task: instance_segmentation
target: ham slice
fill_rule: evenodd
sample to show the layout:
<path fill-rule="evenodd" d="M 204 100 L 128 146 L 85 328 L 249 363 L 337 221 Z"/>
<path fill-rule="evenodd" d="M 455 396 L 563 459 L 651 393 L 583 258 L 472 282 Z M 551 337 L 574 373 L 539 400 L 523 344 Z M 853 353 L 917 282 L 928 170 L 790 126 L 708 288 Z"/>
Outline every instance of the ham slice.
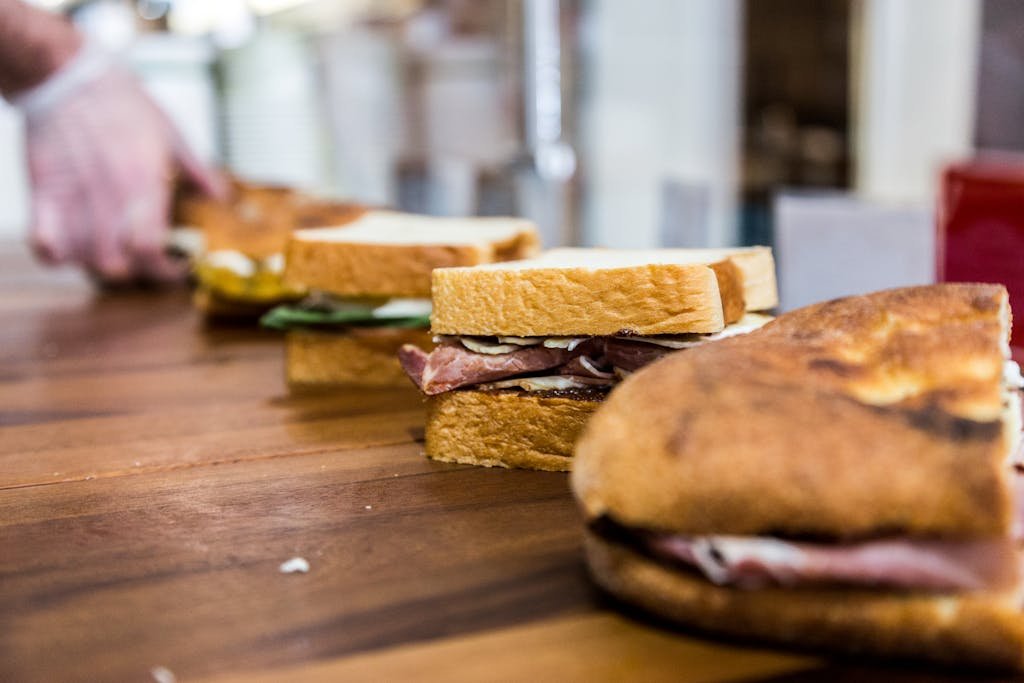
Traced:
<path fill-rule="evenodd" d="M 399 350 L 399 358 L 404 370 L 424 393 L 432 395 L 467 386 L 524 376 L 558 368 L 557 374 L 574 377 L 586 383 L 614 384 L 619 376 L 633 372 L 675 350 L 650 340 L 635 340 L 612 337 L 593 337 L 556 345 L 531 340 L 531 345 L 501 343 L 501 337 L 496 344 L 477 338 L 449 338 L 429 354 L 413 346 L 405 346 Z M 503 354 L 494 352 L 511 349 Z"/>
<path fill-rule="evenodd" d="M 602 369 L 605 364 L 602 359 L 595 359 L 585 355 L 580 355 L 571 359 L 570 361 L 560 368 L 560 374 L 586 378 L 591 378 L 605 380 L 612 380 L 615 376 L 611 370 Z"/>
<path fill-rule="evenodd" d="M 399 351 L 399 359 L 405 371 L 425 394 L 434 395 L 465 386 L 546 370 L 564 365 L 573 354 L 566 349 L 537 346 L 525 347 L 506 354 L 481 354 L 472 352 L 456 342 L 447 342 L 437 347 L 429 355 L 413 345 L 405 345 Z"/>
<path fill-rule="evenodd" d="M 651 534 L 647 537 L 648 548 L 657 556 L 686 564 L 700 570 L 708 579 L 717 584 L 752 589 L 775 585 L 787 587 L 814 584 L 834 584 L 876 586 L 938 591 L 963 591 L 1006 588 L 1016 585 L 1020 577 L 1020 558 L 1014 542 L 1010 538 L 970 541 L 887 539 L 833 545 L 793 542 L 771 538 L 722 536 L 689 537 Z"/>
<path fill-rule="evenodd" d="M 429 355 L 417 346 L 410 344 L 405 344 L 398 350 L 398 355 L 399 361 L 404 371 L 413 381 L 418 387 L 422 388 L 422 377 Z"/>
<path fill-rule="evenodd" d="M 673 349 L 644 342 L 626 340 L 615 338 L 608 338 L 605 343 L 604 353 L 606 361 L 613 366 L 629 372 L 633 372 L 673 351 Z"/>
<path fill-rule="evenodd" d="M 1021 579 L 1021 557 L 1018 545 L 1024 538 L 1024 450 L 1023 446 L 1012 460 L 1015 512 L 1013 532 L 1010 537 L 967 541 L 894 538 L 835 544 L 794 542 L 768 537 L 744 537 L 717 535 L 691 536 L 634 532 L 655 556 L 695 568 L 716 584 L 752 589 L 768 586 L 790 586 L 832 584 L 875 586 L 935 591 L 967 591 L 1016 587 Z"/>

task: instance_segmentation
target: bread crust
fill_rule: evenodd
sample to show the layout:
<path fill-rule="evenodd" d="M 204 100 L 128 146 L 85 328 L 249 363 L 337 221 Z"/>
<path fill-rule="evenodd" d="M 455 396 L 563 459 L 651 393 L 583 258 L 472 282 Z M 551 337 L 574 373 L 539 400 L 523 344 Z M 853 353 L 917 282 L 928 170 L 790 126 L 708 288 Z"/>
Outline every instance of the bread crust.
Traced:
<path fill-rule="evenodd" d="M 757 246 L 739 250 L 729 250 L 729 260 L 740 270 L 743 280 L 743 293 L 747 311 L 768 311 L 778 306 L 778 294 L 774 260 L 771 247 Z"/>
<path fill-rule="evenodd" d="M 284 283 L 293 287 L 327 292 L 340 296 L 365 296 L 427 298 L 431 297 L 431 274 L 434 269 L 490 263 L 494 261 L 527 258 L 539 250 L 539 239 L 534 229 L 524 222 L 522 229 L 507 239 L 477 244 L 429 244 L 413 245 L 317 241 L 312 239 L 292 238 L 287 243 Z"/>
<path fill-rule="evenodd" d="M 1007 293 L 1000 285 L 944 285 L 894 290 L 820 304 L 781 316 L 760 330 L 668 356 L 624 380 L 595 415 L 577 444 L 573 488 L 589 518 L 607 514 L 628 526 L 688 534 L 786 535 L 837 538 L 900 534 L 919 536 L 970 537 L 1009 534 L 1013 518 L 1012 492 L 1005 459 L 1011 447 L 1002 371 L 1008 331 L 1004 324 Z"/>
<path fill-rule="evenodd" d="M 688 332 L 716 332 L 724 326 L 723 306 L 715 273 L 707 264 L 653 264 L 648 266 L 597 270 L 582 268 L 550 268 L 530 270 L 489 270 L 447 269 L 435 271 L 433 278 L 433 301 L 432 330 L 438 334 L 540 336 L 612 335 L 624 330 L 647 335 Z"/>
<path fill-rule="evenodd" d="M 432 459 L 465 464 L 557 471 L 567 471 L 571 468 L 573 444 L 585 423 L 602 401 L 533 395 L 525 392 L 506 392 L 463 390 L 448 392 L 428 398 L 425 453 Z"/>
<path fill-rule="evenodd" d="M 437 271 L 433 277 L 434 312 L 431 329 L 440 334 L 532 336 L 607 335 L 626 330 L 645 335 L 714 332 L 742 317 L 745 311 L 769 309 L 777 303 L 773 261 L 768 247 L 740 249 L 626 251 L 606 250 L 557 249 L 547 252 L 527 268 L 450 269 Z"/>
<path fill-rule="evenodd" d="M 286 380 L 292 389 L 335 386 L 398 387 L 415 388 L 398 363 L 397 352 L 403 344 L 414 344 L 428 351 L 433 348 L 432 336 L 427 330 L 377 327 L 353 328 L 341 332 L 324 332 L 304 330 L 289 331 L 286 336 Z"/>
<path fill-rule="evenodd" d="M 974 593 L 951 596 L 922 593 L 905 593 L 843 588 L 819 588 L 743 590 L 715 585 L 696 574 L 674 569 L 587 531 L 584 544 L 588 565 L 596 582 L 612 594 L 647 611 L 710 632 L 805 648 L 820 648 L 839 653 L 922 659 L 939 662 L 1016 669 L 1024 668 L 1024 618 L 1021 614 L 1019 597 L 1011 593 Z"/>
<path fill-rule="evenodd" d="M 315 225 L 339 225 L 352 221 L 366 212 L 367 207 L 361 204 L 331 201 L 313 197 L 287 187 L 247 183 L 235 179 L 232 184 L 232 197 L 225 201 L 199 195 L 189 194 L 176 198 L 174 209 L 175 219 L 179 224 L 197 228 L 204 234 L 205 251 L 229 250 L 238 251 L 252 258 L 260 259 L 283 253 L 292 230 Z"/>
<path fill-rule="evenodd" d="M 724 320 L 727 325 L 734 323 L 742 318 L 746 312 L 743 273 L 733 260 L 725 260 L 710 265 L 715 274 L 721 300 Z"/>

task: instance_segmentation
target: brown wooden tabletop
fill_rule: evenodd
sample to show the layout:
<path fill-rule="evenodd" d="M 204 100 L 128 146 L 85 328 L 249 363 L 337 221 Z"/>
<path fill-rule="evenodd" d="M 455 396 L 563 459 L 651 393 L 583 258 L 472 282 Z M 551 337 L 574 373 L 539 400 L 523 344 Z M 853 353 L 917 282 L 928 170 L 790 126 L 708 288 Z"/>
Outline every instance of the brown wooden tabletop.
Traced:
<path fill-rule="evenodd" d="M 283 382 L 280 338 L 251 328 L 204 328 L 193 313 L 184 292 L 97 294 L 79 277 L 36 269 L 21 250 L 0 249 L 0 681 L 96 681 L 203 680 L 667 680 L 688 681 L 933 680 L 953 673 L 911 668 L 885 668 L 721 643 L 668 629 L 615 606 L 588 583 L 580 555 L 580 523 L 563 474 L 462 467 L 429 462 L 421 453 L 422 403 L 415 390 L 351 391 L 289 397 Z M 309 573 L 281 573 L 279 565 L 296 556 L 308 560 Z"/>

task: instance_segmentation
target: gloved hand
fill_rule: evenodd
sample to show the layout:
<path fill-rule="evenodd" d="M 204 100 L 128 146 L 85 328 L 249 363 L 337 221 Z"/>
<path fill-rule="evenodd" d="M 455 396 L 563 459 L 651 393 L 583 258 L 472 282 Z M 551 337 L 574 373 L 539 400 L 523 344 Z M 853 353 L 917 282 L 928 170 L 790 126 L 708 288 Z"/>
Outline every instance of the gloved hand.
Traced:
<path fill-rule="evenodd" d="M 32 191 L 32 223 L 30 239 L 39 257 L 50 263 L 77 262 L 107 284 L 138 280 L 165 281 L 183 278 L 186 268 L 164 254 L 174 179 L 178 169 L 203 192 L 222 198 L 228 191 L 224 180 L 201 164 L 189 151 L 171 123 L 142 89 L 138 81 L 122 67 L 86 47 L 72 61 L 40 85 L 13 99 L 26 116 L 28 166 Z"/>

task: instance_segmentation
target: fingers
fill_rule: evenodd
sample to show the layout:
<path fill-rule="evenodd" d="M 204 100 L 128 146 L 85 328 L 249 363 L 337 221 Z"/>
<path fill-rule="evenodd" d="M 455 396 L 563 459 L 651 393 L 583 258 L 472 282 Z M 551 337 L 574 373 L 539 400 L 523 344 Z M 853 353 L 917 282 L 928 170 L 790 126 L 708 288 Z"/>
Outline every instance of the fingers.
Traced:
<path fill-rule="evenodd" d="M 66 262 L 72 257 L 73 245 L 70 237 L 71 227 L 63 207 L 62 197 L 66 199 L 70 192 L 72 174 L 62 169 L 67 169 L 60 159 L 63 155 L 58 145 L 47 144 L 49 137 L 40 134 L 38 127 L 29 126 L 27 132 L 26 159 L 33 187 L 31 198 L 31 220 L 29 238 L 30 244 L 38 258 L 47 264 L 54 265 Z"/>
<path fill-rule="evenodd" d="M 56 202 L 50 196 L 37 194 L 33 199 L 30 235 L 30 244 L 38 258 L 48 264 L 53 265 L 64 263 L 69 259 L 71 250 L 70 245 L 61 223 L 61 211 Z"/>
<path fill-rule="evenodd" d="M 67 144 L 67 137 L 59 124 L 48 126 L 40 131 L 40 126 L 29 126 L 26 150 L 29 174 L 32 180 L 32 213 L 30 233 L 30 243 L 41 260 L 52 265 L 73 261 L 83 263 L 91 254 L 91 240 L 88 235 L 89 209 L 80 192 L 79 172 L 76 167 L 74 145 Z"/>
<path fill-rule="evenodd" d="M 134 169 L 127 165 L 135 151 L 129 136 L 116 145 L 109 140 L 110 131 L 107 125 L 111 117 L 110 112 L 97 106 L 89 106 L 76 113 L 74 121 L 80 128 L 65 132 L 64 148 L 69 166 L 76 171 L 76 188 L 80 199 L 76 208 L 82 223 L 81 229 L 85 244 L 77 259 L 98 279 L 106 283 L 129 283 L 135 275 L 132 261 L 126 247 L 126 203 L 130 198 L 129 190 Z"/>
<path fill-rule="evenodd" d="M 224 180 L 200 164 L 181 143 L 166 119 L 131 77 L 114 70 L 87 86 L 80 89 L 60 106 L 29 121 L 27 147 L 33 190 L 33 226 L 29 237 L 40 258 L 51 263 L 76 261 L 104 282 L 126 282 L 139 278 L 164 281 L 181 279 L 183 268 L 164 254 L 171 192 L 170 173 L 179 162 L 192 181 L 205 191 L 215 194 L 227 191 Z"/>
<path fill-rule="evenodd" d="M 127 225 L 125 221 L 125 211 L 117 197 L 111 196 L 111 187 L 97 187 L 95 182 L 85 191 L 92 206 L 91 218 L 92 252 L 87 258 L 87 263 L 98 278 L 106 282 L 117 283 L 130 281 L 134 275 L 133 265 L 127 250 L 125 235 Z"/>
<path fill-rule="evenodd" d="M 169 188 L 155 179 L 152 192 L 144 201 L 129 212 L 130 218 L 127 248 L 132 257 L 135 270 L 144 279 L 155 282 L 174 282 L 183 280 L 187 273 L 187 265 L 168 256 L 166 251 L 167 221 L 170 199 Z"/>
<path fill-rule="evenodd" d="M 162 119 L 146 116 L 151 112 L 143 101 L 131 109 L 124 104 L 118 111 L 104 113 L 94 108 L 84 116 L 100 139 L 110 138 L 110 125 L 120 123 L 126 131 L 117 144 L 93 145 L 89 166 L 94 172 L 79 179 L 91 207 L 93 250 L 88 261 L 94 274 L 105 283 L 123 283 L 139 280 L 168 281 L 182 278 L 179 269 L 168 263 L 162 253 L 167 224 L 169 190 L 165 172 L 173 165 L 166 139 L 160 136 L 164 129 Z"/>
<path fill-rule="evenodd" d="M 228 199 L 230 192 L 229 185 L 224 175 L 205 164 L 197 158 L 176 130 L 171 129 L 172 146 L 174 155 L 178 165 L 188 181 L 195 185 L 199 190 L 211 198 L 223 200 Z"/>

